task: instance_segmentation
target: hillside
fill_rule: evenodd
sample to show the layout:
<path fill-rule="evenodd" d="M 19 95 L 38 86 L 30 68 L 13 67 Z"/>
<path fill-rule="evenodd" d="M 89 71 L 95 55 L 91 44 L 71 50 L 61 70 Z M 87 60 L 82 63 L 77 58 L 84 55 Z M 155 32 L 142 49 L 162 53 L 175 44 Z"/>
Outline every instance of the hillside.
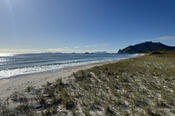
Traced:
<path fill-rule="evenodd" d="M 108 64 L 77 72 L 72 75 L 68 80 L 60 79 L 52 83 L 48 83 L 38 90 L 33 87 L 28 87 L 25 92 L 21 93 L 15 93 L 8 98 L 6 102 L 0 104 L 0 115 L 7 116 L 17 114 L 35 116 L 53 116 L 51 115 L 70 116 L 123 116 L 127 115 L 138 116 L 171 116 L 175 115 L 175 51 L 170 51 L 166 52 L 153 52 L 146 55 L 120 61 L 120 62 Z"/>
<path fill-rule="evenodd" d="M 123 49 L 118 51 L 118 53 L 122 54 L 125 53 L 145 53 L 154 51 L 165 50 L 175 50 L 175 47 L 168 46 L 163 44 L 159 42 L 145 42 L 143 43 L 138 44 L 131 46 L 129 46 Z"/>

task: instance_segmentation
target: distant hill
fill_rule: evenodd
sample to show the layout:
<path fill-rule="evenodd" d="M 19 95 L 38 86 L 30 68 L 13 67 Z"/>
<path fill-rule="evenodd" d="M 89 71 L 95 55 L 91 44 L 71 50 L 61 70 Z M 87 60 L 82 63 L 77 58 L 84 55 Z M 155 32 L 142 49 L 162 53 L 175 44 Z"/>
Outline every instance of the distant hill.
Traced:
<path fill-rule="evenodd" d="M 159 42 L 153 42 L 149 41 L 147 42 L 146 42 L 138 44 L 131 46 L 129 46 L 121 50 L 121 49 L 117 52 L 121 54 L 126 53 L 145 53 L 154 51 L 163 50 L 175 50 L 175 47 L 165 45 Z"/>

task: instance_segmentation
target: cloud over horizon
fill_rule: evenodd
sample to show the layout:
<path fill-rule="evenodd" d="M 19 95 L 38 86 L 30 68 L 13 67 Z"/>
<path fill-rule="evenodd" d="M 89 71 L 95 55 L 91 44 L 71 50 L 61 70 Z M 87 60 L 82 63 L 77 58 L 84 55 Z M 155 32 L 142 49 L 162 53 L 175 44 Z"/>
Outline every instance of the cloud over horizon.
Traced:
<path fill-rule="evenodd" d="M 154 40 L 165 41 L 175 41 L 175 36 L 162 36 L 164 37 L 159 37 Z"/>

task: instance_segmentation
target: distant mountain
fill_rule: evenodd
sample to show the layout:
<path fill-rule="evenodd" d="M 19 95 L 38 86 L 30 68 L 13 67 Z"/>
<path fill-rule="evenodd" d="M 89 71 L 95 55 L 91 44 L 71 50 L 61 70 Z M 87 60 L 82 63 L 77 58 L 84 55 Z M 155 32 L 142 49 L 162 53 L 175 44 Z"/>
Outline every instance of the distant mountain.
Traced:
<path fill-rule="evenodd" d="M 163 50 L 175 50 L 175 47 L 171 46 L 168 46 L 163 44 L 159 42 L 153 42 L 150 41 L 146 42 L 138 44 L 131 46 L 129 46 L 121 50 L 121 49 L 117 52 L 121 54 L 126 53 L 145 53 L 154 51 Z"/>

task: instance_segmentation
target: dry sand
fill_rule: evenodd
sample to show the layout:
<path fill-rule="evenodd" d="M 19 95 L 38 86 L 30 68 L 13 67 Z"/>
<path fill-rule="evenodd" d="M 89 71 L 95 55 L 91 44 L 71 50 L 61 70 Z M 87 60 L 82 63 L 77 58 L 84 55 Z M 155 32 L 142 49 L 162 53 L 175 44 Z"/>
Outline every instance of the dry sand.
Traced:
<path fill-rule="evenodd" d="M 116 62 L 117 61 L 109 61 L 111 62 L 107 62 L 95 63 L 86 65 L 76 66 L 64 69 L 63 69 L 60 71 L 55 72 L 41 73 L 28 75 L 24 76 L 20 76 L 15 78 L 4 79 L 0 80 L 0 99 L 3 100 L 4 100 L 9 97 L 12 93 L 16 92 L 20 92 L 24 90 L 29 86 L 35 86 L 33 87 L 38 88 L 40 87 L 48 82 L 52 82 L 60 78 L 66 79 L 64 78 L 69 78 L 73 72 L 78 72 L 76 71 L 87 69 L 95 66 L 99 66 L 104 64 Z"/>

